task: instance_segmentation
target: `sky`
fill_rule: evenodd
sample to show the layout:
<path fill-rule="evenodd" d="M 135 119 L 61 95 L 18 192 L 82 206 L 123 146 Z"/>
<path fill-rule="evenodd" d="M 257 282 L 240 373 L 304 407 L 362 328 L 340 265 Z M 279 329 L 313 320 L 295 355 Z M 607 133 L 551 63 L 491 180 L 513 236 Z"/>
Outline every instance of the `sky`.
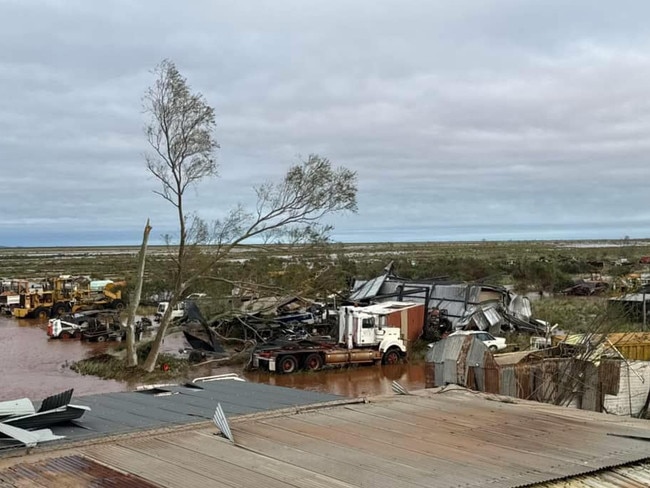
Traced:
<path fill-rule="evenodd" d="M 288 168 L 314 152 L 358 173 L 358 213 L 329 217 L 336 242 L 646 238 L 650 236 L 650 207 L 647 196 L 650 179 L 650 3 L 645 0 L 606 2 L 571 0 L 339 1 L 105 0 L 0 0 L 0 246 L 139 245 L 145 220 L 151 218 L 153 244 L 177 228 L 174 209 L 153 192 L 159 186 L 147 172 L 144 157 L 148 149 L 144 132 L 143 93 L 153 82 L 152 70 L 163 58 L 172 60 L 194 90 L 202 93 L 216 111 L 219 177 L 202 183 L 187 195 L 186 208 L 209 220 L 222 217 L 237 204 L 255 205 L 254 185 L 280 180 Z"/>

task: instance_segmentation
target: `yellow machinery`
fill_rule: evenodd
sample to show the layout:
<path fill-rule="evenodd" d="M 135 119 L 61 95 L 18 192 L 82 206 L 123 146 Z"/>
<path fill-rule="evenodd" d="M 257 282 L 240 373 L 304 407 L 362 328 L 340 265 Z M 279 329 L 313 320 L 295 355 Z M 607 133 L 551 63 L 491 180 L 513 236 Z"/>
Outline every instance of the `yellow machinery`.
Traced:
<path fill-rule="evenodd" d="M 20 293 L 20 305 L 12 310 L 12 316 L 19 318 L 36 318 L 44 320 L 52 316 L 59 316 L 71 310 L 72 294 L 69 284 L 69 280 L 58 278 L 50 281 L 53 289 L 40 291 L 24 291 Z"/>
<path fill-rule="evenodd" d="M 93 291 L 89 288 L 81 290 L 76 290 L 71 309 L 74 312 L 84 310 L 110 308 L 120 311 L 125 308 L 125 301 L 123 298 L 122 290 L 126 287 L 126 281 L 108 283 L 101 291 Z"/>
<path fill-rule="evenodd" d="M 81 288 L 69 278 L 56 278 L 47 282 L 53 288 L 40 291 L 24 291 L 20 293 L 20 305 L 12 310 L 12 316 L 19 318 L 36 318 L 44 320 L 50 317 L 56 317 L 69 312 L 75 312 L 83 310 L 110 308 L 120 311 L 125 308 L 122 289 L 127 286 L 125 281 L 109 283 L 101 291 L 92 291 L 89 286 Z"/>

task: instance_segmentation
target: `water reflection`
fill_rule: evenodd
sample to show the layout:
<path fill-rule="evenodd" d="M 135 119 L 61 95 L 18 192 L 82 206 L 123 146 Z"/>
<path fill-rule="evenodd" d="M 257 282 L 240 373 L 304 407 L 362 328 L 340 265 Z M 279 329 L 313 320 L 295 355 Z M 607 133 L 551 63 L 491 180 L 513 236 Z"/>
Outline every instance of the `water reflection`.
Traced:
<path fill-rule="evenodd" d="M 414 390 L 424 388 L 425 380 L 425 370 L 423 362 L 418 364 L 402 364 L 386 366 L 363 366 L 326 370 L 314 373 L 300 373 L 288 375 L 279 375 L 255 371 L 242 374 L 247 380 L 266 384 L 296 388 L 329 393 L 350 397 L 358 397 L 390 393 L 392 392 L 391 385 L 392 381 L 397 381 L 406 388 Z"/>

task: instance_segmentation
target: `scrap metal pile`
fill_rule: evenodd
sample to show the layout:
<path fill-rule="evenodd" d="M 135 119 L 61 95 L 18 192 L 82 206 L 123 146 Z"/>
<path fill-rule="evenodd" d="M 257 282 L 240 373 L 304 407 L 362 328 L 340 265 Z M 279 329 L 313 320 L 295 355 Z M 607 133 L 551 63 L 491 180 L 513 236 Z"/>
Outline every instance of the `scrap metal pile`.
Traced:
<path fill-rule="evenodd" d="M 391 262 L 384 270 L 383 274 L 371 280 L 354 282 L 348 301 L 361 304 L 376 303 L 392 300 L 404 300 L 424 304 L 430 317 L 423 331 L 424 338 L 428 340 L 439 338 L 442 334 L 456 330 L 486 330 L 495 334 L 515 331 L 544 335 L 548 326 L 546 322 L 532 318 L 531 306 L 527 297 L 520 296 L 501 286 L 478 283 L 470 283 L 454 282 L 442 279 L 418 280 L 409 280 L 395 275 Z"/>
<path fill-rule="evenodd" d="M 251 343 L 258 348 L 281 345 L 318 343 L 325 344 L 334 341 L 339 335 L 340 312 L 343 306 L 367 307 L 395 302 L 403 302 L 422 307 L 425 311 L 419 326 L 418 337 L 428 341 L 434 341 L 455 330 L 480 330 L 498 334 L 506 332 L 520 332 L 537 335 L 548 334 L 548 323 L 532 318 L 530 303 L 526 297 L 519 296 L 503 287 L 479 283 L 454 282 L 442 279 L 420 280 L 408 280 L 395 274 L 391 263 L 384 270 L 384 274 L 369 280 L 356 280 L 347 293 L 339 295 L 338 308 L 297 296 L 281 297 L 268 297 L 248 300 L 237 311 L 227 318 L 207 324 L 196 308 L 186 314 L 184 333 L 189 343 L 197 350 L 221 352 L 221 338 L 236 338 L 245 343 Z M 196 335 L 196 323 L 203 324 L 199 329 L 200 341 Z M 188 329 L 194 323 L 194 331 Z"/>

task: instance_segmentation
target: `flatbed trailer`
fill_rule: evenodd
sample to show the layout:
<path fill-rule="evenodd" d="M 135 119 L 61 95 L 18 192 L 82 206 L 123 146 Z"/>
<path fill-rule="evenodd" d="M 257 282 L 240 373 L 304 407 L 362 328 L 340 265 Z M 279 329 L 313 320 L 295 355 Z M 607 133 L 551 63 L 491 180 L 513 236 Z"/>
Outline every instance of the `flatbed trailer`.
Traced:
<path fill-rule="evenodd" d="M 325 366 L 334 365 L 340 366 L 356 364 L 395 364 L 401 361 L 405 354 L 397 347 L 392 347 L 385 351 L 375 348 L 358 348 L 350 349 L 331 344 L 323 344 L 313 343 L 308 345 L 300 344 L 270 348 L 264 348 L 254 352 L 251 367 L 272 372 L 287 374 L 300 370 L 315 371 L 319 370 Z"/>

